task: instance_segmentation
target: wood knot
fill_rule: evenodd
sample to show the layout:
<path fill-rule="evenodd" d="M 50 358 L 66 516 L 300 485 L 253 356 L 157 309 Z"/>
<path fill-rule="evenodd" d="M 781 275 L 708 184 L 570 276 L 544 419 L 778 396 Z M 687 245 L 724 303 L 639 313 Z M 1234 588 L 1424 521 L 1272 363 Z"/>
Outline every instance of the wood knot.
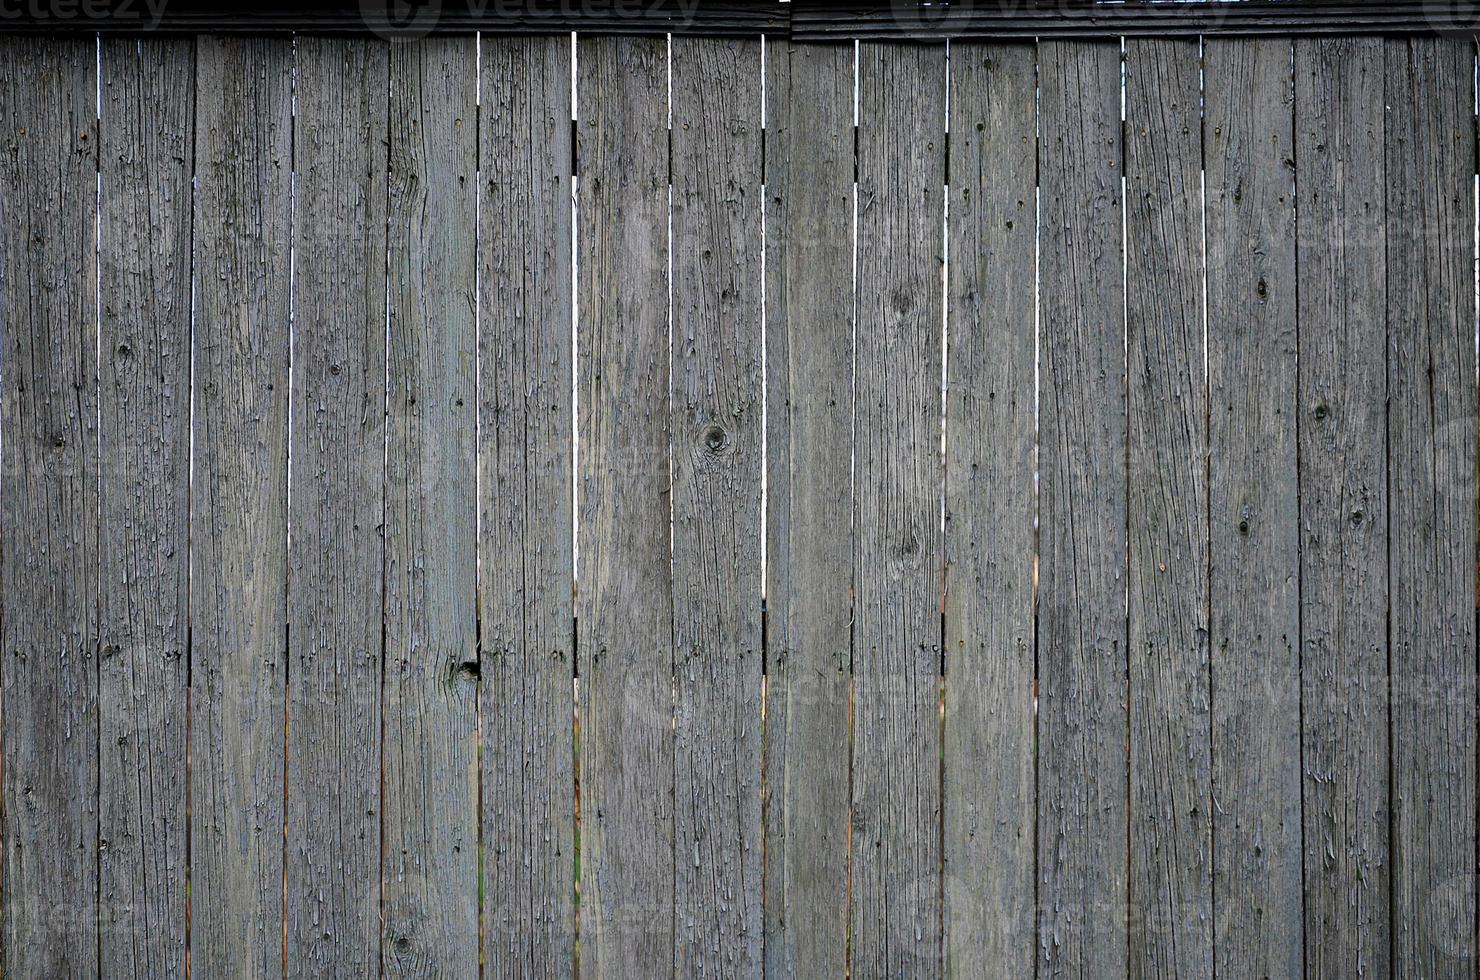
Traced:
<path fill-rule="evenodd" d="M 710 455 L 717 456 L 727 454 L 733 447 L 733 441 L 730 434 L 722 425 L 712 424 L 703 428 L 700 435 L 700 441 L 703 451 Z"/>

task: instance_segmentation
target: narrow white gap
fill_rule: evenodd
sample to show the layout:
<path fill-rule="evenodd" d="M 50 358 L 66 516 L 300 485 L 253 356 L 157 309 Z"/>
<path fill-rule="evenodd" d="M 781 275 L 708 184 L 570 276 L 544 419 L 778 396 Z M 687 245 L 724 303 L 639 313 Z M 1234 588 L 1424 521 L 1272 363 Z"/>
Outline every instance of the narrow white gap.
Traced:
<path fill-rule="evenodd" d="M 859 41 L 854 41 L 853 117 L 854 131 L 854 152 L 852 156 L 854 168 L 851 232 L 851 287 L 852 303 L 850 356 L 850 532 L 856 539 L 857 517 L 856 495 L 857 441 L 857 417 L 856 376 L 859 309 L 858 305 L 859 253 L 858 243 L 859 215 L 858 150 L 859 151 L 861 48 Z"/>
<path fill-rule="evenodd" d="M 1203 371 L 1205 405 L 1208 404 L 1210 377 L 1209 343 L 1210 339 L 1208 294 L 1206 161 L 1203 157 L 1205 142 L 1200 131 L 1205 127 L 1206 115 L 1205 41 L 1199 37 L 1199 119 L 1200 123 L 1199 144 L 1199 194 L 1200 208 L 1199 212 L 1201 233 L 1201 300 Z M 1204 439 L 1208 435 L 1205 427 Z"/>
<path fill-rule="evenodd" d="M 579 392 L 579 294 L 578 285 L 579 251 L 577 243 L 579 236 L 578 211 L 579 175 L 572 173 L 570 183 L 570 286 L 571 308 L 570 338 L 571 343 L 570 378 L 572 412 L 570 433 L 572 460 L 570 496 L 572 521 L 572 595 L 575 599 L 578 594 L 580 551 L 579 522 L 580 447 L 579 434 L 580 405 Z M 578 160 L 575 144 L 579 137 L 578 120 L 578 83 L 577 79 L 578 35 L 572 31 L 570 38 L 571 79 L 570 96 L 570 112 L 572 124 L 572 156 Z"/>
<path fill-rule="evenodd" d="M 854 40 L 854 47 L 855 60 L 854 71 L 853 100 L 853 124 L 856 129 L 860 124 L 860 78 L 861 42 Z"/>
<path fill-rule="evenodd" d="M 1037 621 L 1041 551 L 1040 528 L 1041 498 L 1041 440 L 1040 417 L 1042 365 L 1041 254 L 1041 153 L 1041 74 L 1039 60 L 1035 56 L 1034 63 L 1035 82 L 1034 91 L 1035 114 L 1034 243 L 1034 279 L 1033 302 L 1034 348 L 1033 427 L 1034 431 L 1033 470 L 1034 511 L 1032 524 L 1034 545 L 1031 590 L 1033 598 L 1034 660 L 1034 674 L 1032 704 L 1035 721 L 1035 755 L 1037 751 L 1037 736 L 1036 721 L 1039 705 L 1038 675 L 1039 671 Z M 1035 862 L 1037 858 L 1037 839 L 1035 818 Z M 1037 765 L 1035 760 L 1034 774 L 1036 795 Z"/>
<path fill-rule="evenodd" d="M 1126 146 L 1128 81 L 1127 51 L 1126 40 L 1123 36 L 1120 40 L 1120 131 L 1119 138 L 1120 160 L 1120 190 L 1122 301 L 1122 338 L 1123 344 L 1122 391 L 1128 399 L 1123 409 L 1122 429 L 1125 434 L 1126 474 L 1129 480 L 1130 468 L 1129 399 L 1130 395 L 1128 291 L 1128 254 L 1129 248 L 1127 210 L 1128 188 L 1125 163 L 1128 157 Z M 1130 604 L 1129 572 L 1122 590 L 1127 632 L 1129 628 Z M 1130 516 L 1128 507 L 1126 514 L 1125 563 L 1128 571 L 1131 559 L 1129 525 Z M 1127 685 L 1129 682 L 1129 663 L 1127 659 Z M 1131 724 L 1128 712 L 1127 727 Z M 1127 691 L 1127 706 L 1130 703 Z"/>
<path fill-rule="evenodd" d="M 101 285 L 102 269 L 101 238 L 102 234 L 103 186 L 101 169 L 103 124 L 102 115 L 103 63 L 101 52 L 101 35 L 95 35 L 95 114 L 93 134 L 98 145 L 93 147 L 95 158 L 95 180 L 93 258 L 93 280 L 95 307 L 94 336 L 95 357 L 93 375 L 101 377 L 102 355 L 102 315 L 103 305 Z M 101 383 L 94 388 L 96 478 L 98 482 L 95 504 L 99 530 L 103 519 L 102 465 L 103 441 Z"/>
<path fill-rule="evenodd" d="M 102 148 L 95 144 L 95 198 L 94 202 L 93 279 L 95 305 L 94 336 L 95 343 L 93 372 L 94 378 L 101 378 L 102 352 L 102 292 L 101 288 L 102 266 L 101 244 L 102 222 Z M 100 382 L 94 386 L 95 414 L 95 476 L 97 491 L 95 495 L 96 535 L 100 540 L 103 521 L 103 466 L 102 391 Z M 95 921 L 98 927 L 96 952 L 101 963 L 103 910 L 101 874 L 103 826 L 95 820 L 94 829 L 95 859 L 99 873 L 95 888 Z M 95 35 L 95 115 L 93 133 L 97 145 L 102 143 L 102 78 L 101 35 Z M 101 799 L 101 764 L 94 776 L 93 799 Z M 103 731 L 100 724 L 96 729 L 96 755 L 101 760 Z"/>
<path fill-rule="evenodd" d="M 950 352 L 949 311 L 949 280 L 950 264 L 949 207 L 950 190 L 948 181 L 943 178 L 942 191 L 941 236 L 942 257 L 940 277 L 941 307 L 941 336 L 939 465 L 939 524 L 942 543 L 945 539 L 946 509 L 946 497 L 948 386 L 948 365 Z M 943 172 L 949 173 L 949 145 L 951 101 L 951 44 L 948 38 L 945 47 L 944 111 Z M 941 589 L 943 595 L 945 578 L 943 566 L 941 572 Z"/>
<path fill-rule="evenodd" d="M 285 547 L 290 555 L 293 541 L 292 503 L 293 479 L 292 459 L 294 440 L 294 371 L 296 359 L 297 242 L 298 140 L 297 134 L 298 106 L 298 41 L 296 35 L 293 41 L 293 60 L 290 105 L 290 115 L 292 122 L 289 212 L 289 297 L 288 342 L 287 448 L 285 487 L 285 514 L 286 518 Z M 285 664 L 291 664 L 291 658 L 285 658 Z M 291 560 L 287 564 L 291 575 Z"/>
<path fill-rule="evenodd" d="M 482 390 L 482 333 L 481 329 L 482 287 L 482 237 L 481 110 L 481 89 L 482 85 L 481 54 L 482 36 L 480 32 L 475 35 L 475 72 L 474 85 L 475 107 L 474 144 L 475 171 L 474 196 L 475 223 L 474 232 L 474 426 L 475 433 L 474 452 L 475 514 L 475 598 L 478 594 L 478 586 L 482 581 L 482 456 L 481 396 Z M 475 599 L 475 608 L 481 612 L 481 604 Z M 481 623 L 478 637 L 481 646 Z"/>
<path fill-rule="evenodd" d="M 760 133 L 762 176 L 759 188 L 760 238 L 760 324 L 759 337 L 760 359 L 760 456 L 759 460 L 761 493 L 760 504 L 760 592 L 763 611 L 767 595 L 768 567 L 768 505 L 769 497 L 768 474 L 768 364 L 767 355 L 768 341 L 767 248 L 765 151 L 767 118 L 767 82 L 768 46 L 766 37 L 762 36 L 760 46 Z M 764 719 L 764 697 L 761 704 Z"/>
<path fill-rule="evenodd" d="M 674 321 L 673 290 L 673 191 L 671 159 L 673 138 L 672 115 L 673 106 L 672 91 L 672 66 L 673 34 L 667 34 L 666 62 L 667 66 L 667 102 L 666 106 L 668 162 L 666 179 L 667 197 L 666 267 L 667 309 L 667 362 L 664 366 L 667 383 L 667 429 L 669 434 L 668 471 L 668 484 L 670 583 L 673 579 L 674 527 L 673 402 L 673 380 L 672 376 Z"/>

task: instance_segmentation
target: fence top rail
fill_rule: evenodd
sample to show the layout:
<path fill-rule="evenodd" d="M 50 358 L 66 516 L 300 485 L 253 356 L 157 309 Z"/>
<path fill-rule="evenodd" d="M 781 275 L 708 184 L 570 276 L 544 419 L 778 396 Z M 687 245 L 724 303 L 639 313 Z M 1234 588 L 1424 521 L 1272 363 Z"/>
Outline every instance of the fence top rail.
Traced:
<path fill-rule="evenodd" d="M 837 42 L 867 39 L 938 41 L 950 38 L 1049 38 L 1147 36 L 1357 34 L 1474 36 L 1480 33 L 1480 3 L 1475 0 L 872 0 L 426 0 L 298 0 L 294 3 L 241 0 L 0 0 L 0 32 L 154 34 L 315 32 L 377 35 L 390 39 L 412 39 L 432 33 L 491 33 L 546 34 L 567 32 L 651 34 L 674 33 L 714 36 L 765 36 L 811 42 Z"/>

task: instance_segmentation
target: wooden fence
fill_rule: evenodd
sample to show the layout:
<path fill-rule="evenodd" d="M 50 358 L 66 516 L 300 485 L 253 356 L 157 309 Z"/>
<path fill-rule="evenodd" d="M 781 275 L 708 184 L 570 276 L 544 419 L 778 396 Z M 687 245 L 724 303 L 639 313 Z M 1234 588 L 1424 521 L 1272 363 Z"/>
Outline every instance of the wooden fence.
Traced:
<path fill-rule="evenodd" d="M 1459 977 L 1476 973 L 1476 50 L 1470 39 L 1369 37 L 832 44 L 684 36 L 442 36 L 413 41 L 300 36 L 0 37 L 0 248 L 4 976 L 216 976 L 699 977 Z"/>

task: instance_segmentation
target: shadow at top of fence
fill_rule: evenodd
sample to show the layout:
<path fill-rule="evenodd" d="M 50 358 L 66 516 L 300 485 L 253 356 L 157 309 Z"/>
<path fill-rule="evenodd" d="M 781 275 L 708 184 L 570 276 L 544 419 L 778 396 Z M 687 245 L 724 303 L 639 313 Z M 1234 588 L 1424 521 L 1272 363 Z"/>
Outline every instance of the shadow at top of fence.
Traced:
<path fill-rule="evenodd" d="M 869 38 L 935 41 L 950 37 L 1019 38 L 1292 34 L 1475 35 L 1480 29 L 1480 8 L 1464 0 L 1182 0 L 713 0 L 303 0 L 295 4 L 263 4 L 240 0 L 0 0 L 0 31 L 143 33 L 264 33 L 306 31 L 373 35 L 390 40 L 414 40 L 435 32 L 681 34 L 716 36 L 758 36 L 820 42 Z"/>

